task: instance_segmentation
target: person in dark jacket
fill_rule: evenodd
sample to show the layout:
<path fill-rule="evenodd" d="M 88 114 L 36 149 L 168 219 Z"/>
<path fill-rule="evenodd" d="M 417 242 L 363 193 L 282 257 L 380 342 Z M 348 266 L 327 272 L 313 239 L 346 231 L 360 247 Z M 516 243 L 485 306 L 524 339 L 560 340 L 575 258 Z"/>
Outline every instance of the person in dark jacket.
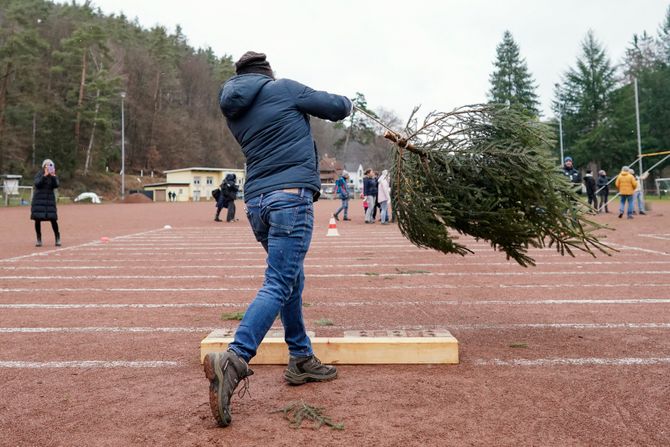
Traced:
<path fill-rule="evenodd" d="M 598 207 L 598 211 L 601 212 L 609 213 L 607 203 L 608 203 L 609 187 L 609 180 L 604 170 L 600 170 L 599 175 L 597 181 L 597 194 L 600 199 Z"/>
<path fill-rule="evenodd" d="M 562 170 L 563 174 L 568 178 L 570 182 L 574 184 L 577 192 L 581 193 L 581 177 L 579 172 L 573 165 L 573 160 L 570 156 L 564 158 L 564 164 Z"/>
<path fill-rule="evenodd" d="M 598 201 L 596 195 L 596 181 L 592 174 L 592 170 L 587 170 L 583 181 L 585 185 L 588 201 L 589 206 L 591 206 L 597 209 Z"/>
<path fill-rule="evenodd" d="M 377 180 L 374 171 L 371 169 L 367 169 L 364 173 L 365 176 L 363 184 L 364 189 L 364 193 L 368 206 L 365 217 L 365 223 L 374 223 L 375 220 L 374 215 L 378 191 Z"/>
<path fill-rule="evenodd" d="M 59 183 L 55 168 L 53 161 L 49 159 L 45 159 L 42 164 L 42 170 L 37 173 L 34 179 L 34 191 L 31 206 L 31 218 L 34 222 L 36 235 L 36 247 L 42 247 L 41 221 L 50 221 L 54 233 L 56 246 L 61 246 L 61 240 L 58 223 L 56 200 L 54 190 L 59 187 Z"/>
<path fill-rule="evenodd" d="M 224 83 L 219 94 L 220 107 L 229 128 L 241 147 L 248 163 L 244 197 L 248 219 L 255 236 L 267 253 L 264 283 L 246 312 L 227 351 L 208 354 L 204 360 L 205 375 L 210 382 L 209 395 L 212 414 L 221 427 L 231 423 L 230 400 L 237 385 L 253 373 L 247 364 L 256 354 L 258 347 L 279 314 L 282 322 L 289 353 L 288 367 L 284 373 L 285 380 L 294 385 L 334 379 L 338 375 L 335 367 L 323 365 L 314 355 L 302 316 L 302 293 L 304 286 L 304 260 L 311 241 L 314 216 L 313 201 L 318 199 L 320 188 L 318 156 L 311 132 L 309 116 L 338 122 L 350 114 L 354 104 L 346 97 L 312 89 L 293 80 L 276 79 L 264 53 L 247 52 L 235 63 L 236 75 Z"/>
<path fill-rule="evenodd" d="M 220 218 L 220 214 L 223 208 L 227 207 L 226 199 L 223 193 L 223 190 L 226 180 L 224 179 L 219 186 L 218 195 L 216 195 L 216 212 L 215 216 L 214 221 L 219 222 L 223 222 Z"/>
<path fill-rule="evenodd" d="M 235 214 L 236 210 L 235 203 L 239 189 L 236 183 L 236 174 L 232 173 L 226 174 L 226 176 L 221 186 L 221 196 L 225 202 L 225 206 L 227 209 L 227 215 L 226 222 L 231 222 L 235 221 Z"/>

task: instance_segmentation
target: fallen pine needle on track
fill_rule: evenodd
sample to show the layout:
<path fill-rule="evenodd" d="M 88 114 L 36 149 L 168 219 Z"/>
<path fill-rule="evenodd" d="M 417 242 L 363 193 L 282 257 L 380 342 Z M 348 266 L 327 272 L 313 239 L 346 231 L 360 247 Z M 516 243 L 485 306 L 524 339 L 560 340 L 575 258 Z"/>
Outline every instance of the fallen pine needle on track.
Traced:
<path fill-rule="evenodd" d="M 289 403 L 289 404 L 284 407 L 270 412 L 272 413 L 283 413 L 285 419 L 290 422 L 289 426 L 294 429 L 297 429 L 301 427 L 303 420 L 307 419 L 314 422 L 313 429 L 315 430 L 319 429 L 322 425 L 328 426 L 335 430 L 344 430 L 344 424 L 332 422 L 331 418 L 323 414 L 324 410 L 323 408 L 311 406 L 303 401 Z"/>

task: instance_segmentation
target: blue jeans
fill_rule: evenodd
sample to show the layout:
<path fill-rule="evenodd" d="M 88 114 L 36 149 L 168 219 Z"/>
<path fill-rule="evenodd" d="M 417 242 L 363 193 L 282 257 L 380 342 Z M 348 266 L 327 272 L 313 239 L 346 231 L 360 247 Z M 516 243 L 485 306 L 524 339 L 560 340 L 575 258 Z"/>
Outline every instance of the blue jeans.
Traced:
<path fill-rule="evenodd" d="M 384 202 L 380 202 L 381 210 L 381 217 L 380 219 L 382 223 L 387 223 L 389 222 L 388 211 L 388 201 L 382 201 Z"/>
<path fill-rule="evenodd" d="M 633 212 L 633 206 L 632 195 L 620 195 L 620 214 L 623 214 L 625 209 L 625 202 L 628 201 L 628 207 L 627 214 L 628 216 L 632 216 Z"/>
<path fill-rule="evenodd" d="M 344 219 L 348 219 L 348 205 L 349 199 L 348 197 L 346 198 L 341 198 L 341 205 L 336 211 L 334 214 L 335 217 L 338 217 L 340 212 L 343 211 L 344 213 Z"/>
<path fill-rule="evenodd" d="M 633 205 L 637 204 L 638 212 L 646 212 L 645 207 L 644 201 L 642 197 L 641 191 L 635 191 L 633 195 Z"/>
<path fill-rule="evenodd" d="M 268 193 L 249 200 L 246 204 L 248 218 L 256 238 L 262 245 L 267 253 L 267 266 L 263 285 L 248 308 L 235 334 L 234 340 L 228 347 L 247 362 L 256 355 L 258 347 L 279 314 L 285 331 L 285 340 L 288 346 L 290 355 L 296 357 L 307 357 L 313 354 L 311 342 L 306 333 L 302 312 L 302 294 L 305 279 L 303 263 L 312 238 L 314 216 L 312 192 L 303 188 L 300 195 L 279 191 Z"/>

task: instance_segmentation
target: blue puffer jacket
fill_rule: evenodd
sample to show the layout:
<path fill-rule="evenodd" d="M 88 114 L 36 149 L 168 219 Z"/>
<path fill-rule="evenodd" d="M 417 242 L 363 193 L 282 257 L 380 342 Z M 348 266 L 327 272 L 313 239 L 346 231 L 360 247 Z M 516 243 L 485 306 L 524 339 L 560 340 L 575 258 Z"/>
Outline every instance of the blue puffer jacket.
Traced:
<path fill-rule="evenodd" d="M 224 84 L 219 95 L 221 111 L 227 119 L 228 126 L 241 146 L 247 161 L 247 175 L 245 185 L 245 202 L 261 194 L 281 189 L 304 187 L 318 194 L 320 187 L 318 156 L 311 132 L 308 114 L 332 121 L 344 119 L 350 113 L 352 105 L 348 98 L 314 90 L 297 82 L 286 79 L 275 80 L 262 74 L 243 74 L 232 77 Z"/>

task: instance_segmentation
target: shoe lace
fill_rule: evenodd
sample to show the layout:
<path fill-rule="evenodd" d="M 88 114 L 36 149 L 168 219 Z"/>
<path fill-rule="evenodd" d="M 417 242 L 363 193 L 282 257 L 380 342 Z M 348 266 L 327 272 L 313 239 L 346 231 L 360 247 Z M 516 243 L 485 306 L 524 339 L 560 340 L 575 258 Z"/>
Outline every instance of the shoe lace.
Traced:
<path fill-rule="evenodd" d="M 247 395 L 251 398 L 250 390 L 249 389 L 250 385 L 249 384 L 249 380 L 248 376 L 246 376 L 242 379 L 243 381 L 241 387 L 238 392 L 238 398 L 242 398 L 246 396 Z"/>

